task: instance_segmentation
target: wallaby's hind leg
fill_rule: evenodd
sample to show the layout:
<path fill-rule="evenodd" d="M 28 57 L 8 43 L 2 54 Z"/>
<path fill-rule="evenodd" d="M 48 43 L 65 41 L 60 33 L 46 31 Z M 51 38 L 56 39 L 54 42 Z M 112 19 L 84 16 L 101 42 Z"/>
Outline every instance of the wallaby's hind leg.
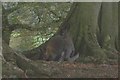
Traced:
<path fill-rule="evenodd" d="M 76 55 L 70 58 L 68 58 L 68 60 L 69 62 L 73 62 L 79 57 L 79 53 L 76 54 Z"/>

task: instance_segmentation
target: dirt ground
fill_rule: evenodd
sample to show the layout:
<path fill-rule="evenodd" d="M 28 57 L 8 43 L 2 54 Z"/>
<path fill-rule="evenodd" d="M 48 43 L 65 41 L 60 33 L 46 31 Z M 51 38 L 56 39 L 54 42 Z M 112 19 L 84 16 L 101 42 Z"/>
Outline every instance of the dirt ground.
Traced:
<path fill-rule="evenodd" d="M 62 65 L 58 63 L 59 64 L 55 66 L 58 67 L 60 70 L 61 68 L 61 73 L 59 74 L 55 73 L 57 74 L 53 75 L 53 78 L 118 78 L 118 65 L 116 64 L 111 65 L 109 64 L 101 64 L 97 65 L 99 64 L 95 64 L 89 63 L 90 64 L 76 63 L 62 63 Z M 49 63 L 49 64 L 54 65 L 54 63 L 50 62 Z"/>

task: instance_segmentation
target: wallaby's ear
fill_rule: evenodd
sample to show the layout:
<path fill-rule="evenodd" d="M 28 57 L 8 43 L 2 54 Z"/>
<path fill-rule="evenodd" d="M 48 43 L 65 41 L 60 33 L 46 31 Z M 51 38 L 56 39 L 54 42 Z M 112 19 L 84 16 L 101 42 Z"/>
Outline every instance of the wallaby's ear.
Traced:
<path fill-rule="evenodd" d="M 68 31 L 70 28 L 70 24 L 65 24 L 67 25 L 64 25 L 60 32 L 60 35 L 64 35 L 68 33 Z"/>

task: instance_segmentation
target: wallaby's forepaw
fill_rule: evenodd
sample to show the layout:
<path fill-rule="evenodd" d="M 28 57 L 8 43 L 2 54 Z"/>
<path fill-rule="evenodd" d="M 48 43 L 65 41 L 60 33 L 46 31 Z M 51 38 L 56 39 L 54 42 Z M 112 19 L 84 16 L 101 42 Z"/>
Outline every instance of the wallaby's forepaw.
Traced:
<path fill-rule="evenodd" d="M 78 53 L 75 55 L 77 60 L 78 57 L 79 59 L 79 53 Z"/>
<path fill-rule="evenodd" d="M 64 61 L 64 51 L 63 53 L 62 51 L 61 56 L 58 61 L 60 62 Z"/>

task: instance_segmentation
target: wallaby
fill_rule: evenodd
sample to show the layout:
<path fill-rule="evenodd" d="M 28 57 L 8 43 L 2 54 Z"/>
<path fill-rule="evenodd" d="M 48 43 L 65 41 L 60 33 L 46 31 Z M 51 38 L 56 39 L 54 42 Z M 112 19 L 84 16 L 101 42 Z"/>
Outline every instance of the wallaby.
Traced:
<path fill-rule="evenodd" d="M 75 52 L 74 45 L 70 36 L 68 35 L 70 34 L 64 33 L 66 34 L 58 35 L 57 35 L 51 38 L 48 42 L 46 48 L 45 56 L 44 59 L 47 60 L 52 61 L 50 60 L 57 61 L 64 61 L 65 60 L 71 62 L 75 61 L 79 56 L 79 52 L 78 54 L 75 54 Z"/>
<path fill-rule="evenodd" d="M 45 56 L 44 59 L 47 60 L 59 61 L 60 60 L 64 57 L 61 56 L 64 54 L 64 50 L 65 42 L 62 36 L 61 35 L 57 35 L 53 37 L 48 41 L 46 48 Z M 62 57 L 62 58 L 61 59 L 61 57 Z"/>

